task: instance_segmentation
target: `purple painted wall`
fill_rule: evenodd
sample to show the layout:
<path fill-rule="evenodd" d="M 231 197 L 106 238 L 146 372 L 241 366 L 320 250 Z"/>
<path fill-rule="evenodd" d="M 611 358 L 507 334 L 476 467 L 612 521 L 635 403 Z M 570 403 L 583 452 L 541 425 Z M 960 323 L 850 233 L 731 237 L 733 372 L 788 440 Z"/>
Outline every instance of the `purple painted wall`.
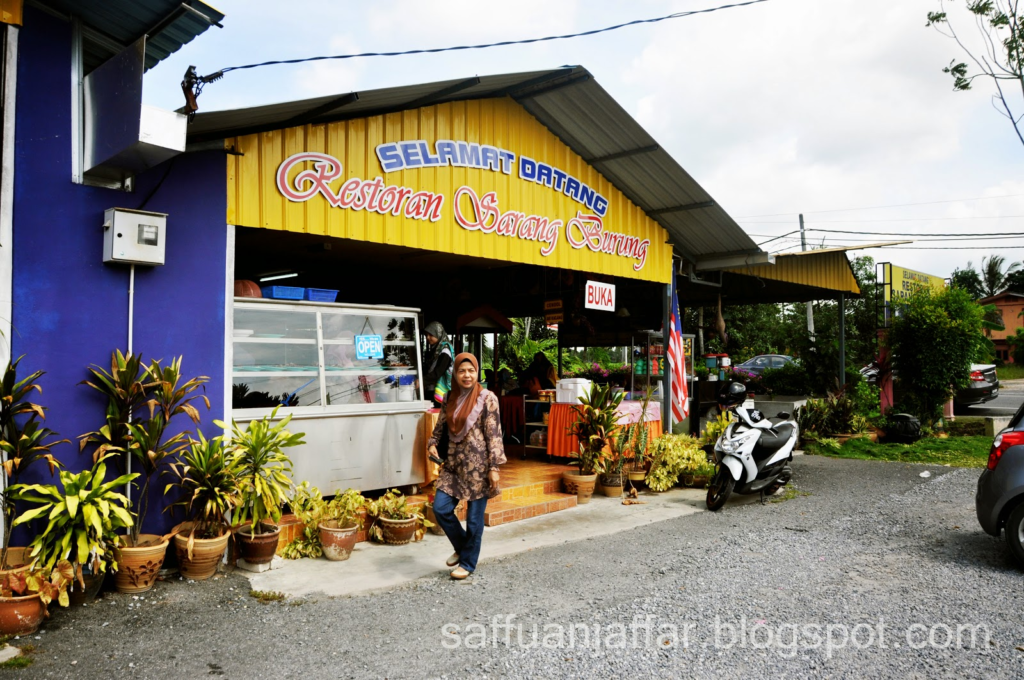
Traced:
<path fill-rule="evenodd" d="M 27 6 L 20 41 L 15 163 L 13 356 L 25 355 L 22 371 L 44 370 L 42 404 L 48 408 L 47 425 L 71 440 L 102 425 L 105 403 L 96 392 L 78 383 L 87 378 L 88 364 L 108 365 L 113 348 L 127 349 L 129 267 L 102 263 L 103 210 L 113 207 L 136 208 L 160 184 L 144 209 L 169 213 L 165 266 L 136 268 L 134 347 L 147 361 L 183 355 L 182 369 L 186 376 L 209 375 L 206 393 L 213 409 L 202 408 L 204 434 L 218 434 L 211 420 L 223 417 L 226 202 L 225 158 L 222 152 L 187 153 L 138 177 L 134 194 L 80 185 L 71 182 L 71 148 L 70 25 Z M 162 483 L 155 483 L 144 531 L 162 532 L 177 522 L 163 510 Z M 78 454 L 77 443 L 57 447 L 54 451 L 70 471 L 87 468 L 90 456 Z M 43 467 L 37 467 L 30 481 L 51 481 Z"/>

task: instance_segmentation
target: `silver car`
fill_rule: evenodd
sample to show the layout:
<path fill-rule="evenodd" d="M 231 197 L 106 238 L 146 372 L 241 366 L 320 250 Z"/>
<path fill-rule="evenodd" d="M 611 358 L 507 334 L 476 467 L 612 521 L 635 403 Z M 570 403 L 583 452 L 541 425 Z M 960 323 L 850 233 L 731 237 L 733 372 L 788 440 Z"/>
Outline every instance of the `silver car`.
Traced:
<path fill-rule="evenodd" d="M 993 442 L 986 470 L 981 473 L 976 494 L 976 511 L 978 519 L 984 531 L 994 536 L 999 536 L 1001 530 L 1005 530 L 1007 545 L 1016 562 L 1024 568 L 1024 404 L 1018 410 L 1007 428 L 998 433 Z"/>

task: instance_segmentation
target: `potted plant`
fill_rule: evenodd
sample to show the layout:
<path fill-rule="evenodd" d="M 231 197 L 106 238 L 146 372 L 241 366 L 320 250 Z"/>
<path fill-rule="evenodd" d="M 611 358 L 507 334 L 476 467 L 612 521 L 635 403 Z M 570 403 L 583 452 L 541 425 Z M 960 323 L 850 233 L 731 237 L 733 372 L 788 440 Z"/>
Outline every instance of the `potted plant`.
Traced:
<path fill-rule="evenodd" d="M 28 554 L 35 566 L 51 572 L 62 559 L 71 562 L 77 587 L 72 589 L 72 598 L 80 596 L 85 602 L 93 598 L 100 589 L 105 572 L 118 569 L 114 550 L 120 540 L 119 531 L 132 527 L 133 519 L 127 508 L 128 498 L 115 490 L 130 483 L 139 474 L 135 473 L 122 475 L 111 481 L 106 481 L 106 461 L 115 454 L 108 453 L 97 460 L 91 469 L 75 474 L 65 471 L 59 471 L 60 488 L 54 485 L 22 484 L 7 490 L 12 498 L 35 505 L 20 515 L 12 525 L 17 526 L 40 518 L 48 523 L 35 537 L 29 547 Z"/>
<path fill-rule="evenodd" d="M 433 524 L 425 519 L 421 511 L 408 505 L 407 498 L 396 489 L 391 489 L 380 498 L 367 502 L 367 514 L 371 521 L 369 532 L 370 537 L 379 542 L 392 545 L 402 545 L 412 542 L 419 527 L 428 528 Z"/>
<path fill-rule="evenodd" d="M 37 381 L 44 373 L 39 370 L 19 381 L 17 377 L 17 367 L 21 358 L 7 364 L 0 386 L 0 456 L 4 477 L 4 490 L 18 486 L 22 474 L 36 462 L 42 460 L 47 463 L 51 475 L 62 465 L 50 452 L 50 448 L 60 443 L 68 443 L 67 439 L 54 442 L 46 441 L 57 434 L 38 423 L 45 417 L 44 408 L 26 399 L 33 390 L 43 392 Z M 0 492 L 0 501 L 3 505 L 3 541 L 0 556 L 0 574 L 9 569 L 28 569 L 28 564 L 23 547 L 12 548 L 9 544 L 12 531 L 16 504 L 5 492 Z"/>
<path fill-rule="evenodd" d="M 318 558 L 323 555 L 323 551 L 318 527 L 326 502 L 318 488 L 310 486 L 309 481 L 304 481 L 293 489 L 289 504 L 291 511 L 303 524 L 303 533 L 285 546 L 281 554 L 285 559 Z"/>
<path fill-rule="evenodd" d="M 180 432 L 164 441 L 164 435 L 172 419 L 184 414 L 197 424 L 200 419 L 199 412 L 191 402 L 201 398 L 209 409 L 209 401 L 205 395 L 195 394 L 209 380 L 205 375 L 184 381 L 181 371 L 181 356 L 164 367 L 156 359 L 147 366 L 143 365 L 141 355 L 130 353 L 126 356 L 116 349 L 112 354 L 110 372 L 96 365 L 89 369 L 94 379 L 83 383 L 105 395 L 108 401 L 105 425 L 100 430 L 82 435 L 80 445 L 82 449 L 91 444 L 95 445 L 94 459 L 114 451 L 126 451 L 143 477 L 136 504 L 130 504 L 129 509 L 135 520 L 130 532 L 118 547 L 118 562 L 122 565 L 114 579 L 119 592 L 131 593 L 144 592 L 152 588 L 164 560 L 168 543 L 167 537 L 141 533 L 148 509 L 150 481 L 164 470 L 167 463 L 188 446 L 189 432 Z"/>
<path fill-rule="evenodd" d="M 647 423 L 647 412 L 650 401 L 653 397 L 653 388 L 648 388 L 641 400 L 641 412 L 639 421 L 622 426 L 627 436 L 622 448 L 623 456 L 630 460 L 626 475 L 632 488 L 644 481 L 650 459 L 649 452 L 649 427 Z"/>
<path fill-rule="evenodd" d="M 328 560 L 337 561 L 348 559 L 358 536 L 358 532 L 362 527 L 367 501 L 358 490 L 348 489 L 343 493 L 339 490 L 331 500 L 324 499 L 317 487 L 310 487 L 307 481 L 296 487 L 289 503 L 292 511 L 304 524 L 303 534 L 285 547 L 282 555 L 290 560 L 305 557 L 317 558 L 324 555 Z"/>
<path fill-rule="evenodd" d="M 35 633 L 42 621 L 48 616 L 47 606 L 55 599 L 64 608 L 70 604 L 68 589 L 74 578 L 72 565 L 66 560 L 60 560 L 52 570 L 37 568 L 16 571 L 10 570 L 0 576 L 0 635 L 9 636 L 21 636 Z"/>
<path fill-rule="evenodd" d="M 652 444 L 652 461 L 651 468 L 645 480 L 649 488 L 653 491 L 660 492 L 670 490 L 678 481 L 680 476 L 691 466 L 693 461 L 699 457 L 706 463 L 706 459 L 697 439 L 688 435 L 667 433 L 658 437 Z"/>
<path fill-rule="evenodd" d="M 715 417 L 706 422 L 705 429 L 700 438 L 700 444 L 707 457 L 713 459 L 714 451 L 714 447 L 718 440 L 728 427 L 732 420 L 732 412 L 727 410 L 721 412 Z"/>
<path fill-rule="evenodd" d="M 329 560 L 340 561 L 348 559 L 356 542 L 358 532 L 362 527 L 362 519 L 359 514 L 360 509 L 365 508 L 367 501 L 358 490 L 348 489 L 343 493 L 337 492 L 333 498 L 325 504 L 318 526 L 320 540 L 324 556 Z"/>
<path fill-rule="evenodd" d="M 573 407 L 577 418 L 567 427 L 570 434 L 576 436 L 579 442 L 578 451 L 573 455 L 580 470 L 563 472 L 563 481 L 568 493 L 575 493 L 579 504 L 588 503 L 592 496 L 597 480 L 597 473 L 604 455 L 604 450 L 616 427 L 619 416 L 617 409 L 623 398 L 622 393 L 616 394 L 611 385 L 599 385 L 595 384 L 587 395 L 579 397 L 579 403 Z"/>
<path fill-rule="evenodd" d="M 235 516 L 235 534 L 240 557 L 250 564 L 264 564 L 270 562 L 276 553 L 280 532 L 278 522 L 291 485 L 290 477 L 292 462 L 282 449 L 304 444 L 303 433 L 291 433 L 286 429 L 291 419 L 290 414 L 277 423 L 273 423 L 279 407 L 275 407 L 272 413 L 262 418 L 250 421 L 244 431 L 236 422 L 232 423 L 229 451 L 236 460 L 241 503 Z M 217 420 L 218 425 L 227 430 L 227 426 Z"/>
<path fill-rule="evenodd" d="M 625 460 L 623 453 L 630 436 L 630 427 L 621 427 L 617 435 L 609 440 L 611 452 L 600 461 L 600 470 L 597 487 L 606 497 L 618 497 L 622 495 L 623 489 L 623 471 Z"/>
<path fill-rule="evenodd" d="M 176 489 L 180 494 L 180 499 L 167 509 L 182 507 L 188 520 L 177 526 L 172 534 L 181 575 L 194 580 L 201 580 L 214 576 L 231 534 L 225 516 L 241 503 L 238 479 L 238 464 L 236 458 L 226 453 L 222 438 L 217 437 L 207 440 L 199 430 L 198 440 L 190 439 L 189 446 L 182 455 L 182 461 L 171 463 L 166 472 L 173 480 L 165 486 L 164 494 Z"/>

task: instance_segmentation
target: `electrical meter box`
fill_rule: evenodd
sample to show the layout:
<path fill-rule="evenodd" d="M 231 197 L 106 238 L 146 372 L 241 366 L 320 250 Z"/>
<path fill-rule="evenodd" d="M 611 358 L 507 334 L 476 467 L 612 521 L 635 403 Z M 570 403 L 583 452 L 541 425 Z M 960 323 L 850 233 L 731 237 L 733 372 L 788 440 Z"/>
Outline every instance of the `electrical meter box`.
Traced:
<path fill-rule="evenodd" d="M 105 211 L 103 227 L 104 231 L 103 263 L 118 263 L 152 265 L 163 265 L 165 261 L 165 250 L 167 214 L 121 208 L 112 208 Z"/>

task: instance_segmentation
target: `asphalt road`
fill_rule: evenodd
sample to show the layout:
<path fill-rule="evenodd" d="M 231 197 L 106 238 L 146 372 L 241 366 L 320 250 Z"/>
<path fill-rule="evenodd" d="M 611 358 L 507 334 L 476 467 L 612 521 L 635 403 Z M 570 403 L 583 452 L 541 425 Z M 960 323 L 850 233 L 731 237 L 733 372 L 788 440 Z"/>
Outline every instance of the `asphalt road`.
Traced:
<path fill-rule="evenodd" d="M 387 677 L 391 678 L 548 677 L 1008 678 L 1024 676 L 1024 596 L 1020 570 L 1010 563 L 1004 541 L 982 534 L 973 515 L 973 491 L 979 471 L 801 456 L 794 463 L 797 496 L 776 504 L 727 505 L 721 513 L 700 513 L 615 534 L 485 561 L 469 581 L 452 583 L 439 563 L 437 575 L 371 595 L 335 598 L 316 595 L 262 605 L 248 595 L 247 581 L 235 574 L 200 583 L 165 582 L 141 598 L 109 593 L 91 607 L 56 611 L 43 633 L 26 642 L 35 645 L 34 662 L 19 678 L 159 678 L 213 676 L 229 678 Z"/>
<path fill-rule="evenodd" d="M 1013 415 L 1024 403 L 1024 380 L 1002 381 L 999 397 L 982 405 L 968 407 L 963 415 L 1004 417 Z"/>

